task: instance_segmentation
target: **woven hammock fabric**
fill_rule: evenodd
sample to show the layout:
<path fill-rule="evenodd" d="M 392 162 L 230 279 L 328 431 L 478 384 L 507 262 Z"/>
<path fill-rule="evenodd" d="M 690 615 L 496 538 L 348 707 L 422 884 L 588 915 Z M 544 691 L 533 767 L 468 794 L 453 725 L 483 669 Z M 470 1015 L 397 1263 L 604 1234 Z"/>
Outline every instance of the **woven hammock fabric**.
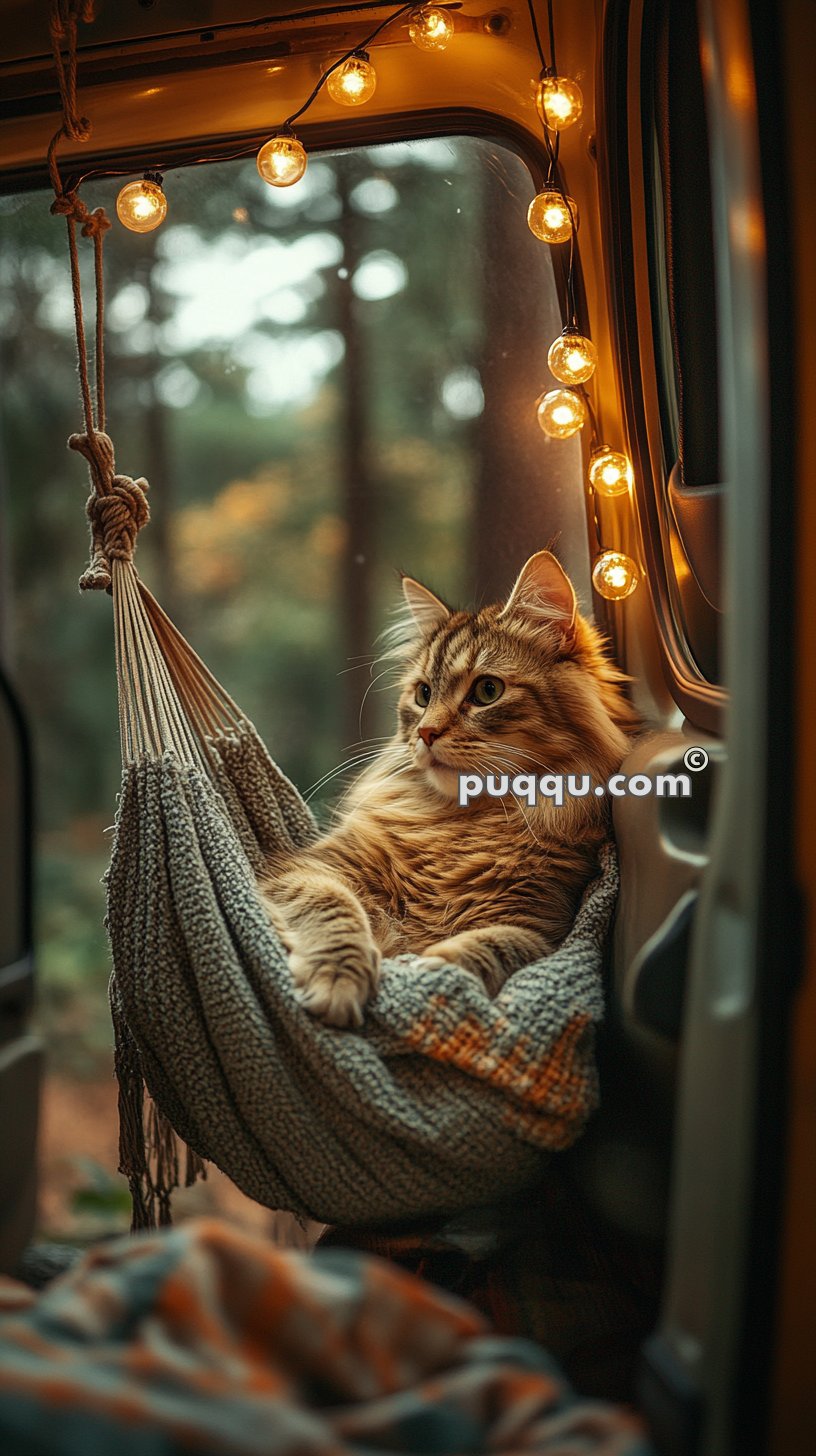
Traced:
<path fill-rule="evenodd" d="M 570 936 L 555 953 L 515 973 L 492 1002 L 476 979 L 455 967 L 424 971 L 413 956 L 389 960 L 361 1031 L 331 1029 L 310 1016 L 298 1002 L 285 951 L 265 912 L 255 879 L 270 852 L 303 847 L 319 832 L 307 806 L 270 757 L 252 725 L 201 661 L 138 577 L 131 556 L 147 485 L 114 475 L 112 442 L 100 433 L 71 440 L 93 463 L 97 494 L 91 500 L 92 563 L 82 582 L 109 586 L 113 600 L 123 777 L 107 896 L 107 920 L 113 959 L 111 994 L 119 1085 L 120 1167 L 130 1182 L 136 1229 L 170 1221 L 170 1193 L 180 1180 L 175 1133 L 187 1142 L 186 1182 L 203 1172 L 202 1158 L 216 1163 L 250 1198 L 328 1223 L 369 1224 L 457 1211 L 520 1191 L 539 1178 L 544 1157 L 573 1143 L 597 1103 L 593 1031 L 602 1014 L 601 959 L 618 887 L 614 851 L 608 846 L 599 878 L 588 888 Z M 145 1110 L 145 1084 L 154 1102 Z"/>
<path fill-rule="evenodd" d="M 590 886 L 570 936 L 554 954 L 516 973 L 492 1002 L 475 978 L 455 968 L 422 972 L 413 957 L 391 959 L 359 1033 L 326 1027 L 303 1010 L 296 998 L 286 956 L 256 891 L 255 871 L 272 848 L 303 846 L 316 834 L 315 822 L 297 792 L 278 770 L 250 724 L 239 729 L 210 741 L 211 769 L 180 763 L 173 751 L 126 766 L 108 885 L 108 925 L 114 960 L 112 991 L 115 1018 L 158 1107 L 191 1148 L 217 1165 L 254 1200 L 326 1222 L 367 1223 L 462 1209 L 531 1185 L 542 1171 L 542 1157 L 575 1141 L 597 1101 L 592 1035 L 602 1012 L 601 969 L 603 946 L 616 896 L 617 870 L 612 849 L 606 851 L 602 875 Z M 128 1169 L 136 1198 L 150 1203 L 151 1177 L 146 1164 Z"/>

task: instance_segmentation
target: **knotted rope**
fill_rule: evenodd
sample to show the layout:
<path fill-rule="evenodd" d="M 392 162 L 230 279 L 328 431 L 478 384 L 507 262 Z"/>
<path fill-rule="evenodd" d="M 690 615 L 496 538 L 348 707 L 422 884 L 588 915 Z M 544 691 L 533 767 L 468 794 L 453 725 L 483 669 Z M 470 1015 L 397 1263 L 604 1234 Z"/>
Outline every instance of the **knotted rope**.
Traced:
<path fill-rule="evenodd" d="M 111 224 L 103 207 L 89 210 L 76 189 L 64 189 L 56 158 L 57 149 L 62 138 L 85 142 L 91 134 L 90 121 L 79 113 L 77 98 L 77 21 L 91 22 L 94 9 L 92 0 L 51 0 L 50 34 L 62 105 L 62 123 L 48 146 L 48 167 L 55 195 L 51 213 L 66 218 L 76 333 L 78 369 L 86 432 L 70 436 L 68 446 L 82 454 L 88 461 L 92 491 L 85 507 L 91 530 L 90 562 L 80 580 L 80 590 L 111 590 L 113 560 L 131 561 L 138 533 L 150 516 L 146 497 L 147 481 L 116 473 L 112 440 L 105 432 L 104 287 L 103 248 L 105 235 Z M 90 382 L 77 238 L 78 226 L 82 237 L 92 240 L 94 248 L 96 327 L 94 366 L 95 380 L 95 409 Z"/>
<path fill-rule="evenodd" d="M 91 559 L 79 582 L 80 590 L 111 590 L 113 560 L 132 561 L 137 534 L 150 517 L 146 494 L 149 484 L 143 477 L 135 480 L 126 475 L 116 474 L 112 441 L 106 433 L 97 430 L 92 434 L 74 434 L 69 437 L 68 446 L 84 456 L 88 463 L 93 487 L 86 504 L 86 512 L 91 526 Z"/>

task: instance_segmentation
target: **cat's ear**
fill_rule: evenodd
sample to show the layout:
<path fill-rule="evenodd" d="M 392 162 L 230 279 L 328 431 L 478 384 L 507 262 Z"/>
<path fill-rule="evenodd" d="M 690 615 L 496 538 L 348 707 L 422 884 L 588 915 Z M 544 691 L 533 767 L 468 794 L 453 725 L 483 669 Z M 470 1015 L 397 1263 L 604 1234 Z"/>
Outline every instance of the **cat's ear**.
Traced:
<path fill-rule="evenodd" d="M 452 614 L 447 605 L 428 589 L 410 577 L 402 576 L 402 589 L 406 604 L 416 624 L 423 634 L 427 635 L 435 631 Z"/>
<path fill-rule="evenodd" d="M 560 629 L 568 639 L 574 635 L 577 604 L 574 588 L 559 562 L 551 552 L 543 549 L 531 557 L 522 569 L 498 620 L 506 619 L 511 616 L 524 616 L 539 624 L 551 624 Z"/>

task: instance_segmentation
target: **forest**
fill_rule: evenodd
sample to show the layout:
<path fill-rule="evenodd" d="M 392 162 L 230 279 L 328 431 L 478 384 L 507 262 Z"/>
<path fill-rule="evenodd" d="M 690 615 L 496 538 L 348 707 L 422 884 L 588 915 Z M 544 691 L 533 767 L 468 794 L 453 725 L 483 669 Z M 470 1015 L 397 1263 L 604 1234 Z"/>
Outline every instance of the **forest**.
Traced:
<path fill-rule="evenodd" d="M 151 520 L 138 545 L 138 569 L 195 647 L 253 719 L 285 771 L 306 790 L 391 728 L 393 678 L 376 667 L 376 639 L 399 600 L 399 570 L 418 576 L 448 599 L 464 603 L 497 599 L 530 552 L 549 542 L 556 500 L 583 512 L 579 443 L 549 440 L 536 425 L 535 400 L 551 383 L 545 354 L 562 321 L 552 251 L 532 237 L 524 221 L 534 186 L 523 161 L 485 139 L 436 138 L 311 158 L 304 180 L 289 190 L 268 188 L 250 160 L 176 170 L 166 180 L 169 216 L 156 233 L 133 235 L 114 223 L 106 243 L 108 419 L 120 469 L 150 481 Z M 120 772 L 110 604 L 104 595 L 79 598 L 77 584 L 87 550 L 83 464 L 64 444 L 80 420 L 65 232 L 44 191 L 0 198 L 0 339 L 4 383 L 0 421 L 0 642 L 32 733 L 36 780 L 36 904 L 40 1018 L 55 1075 L 88 1080 L 108 1075 L 110 1054 L 103 885 Z M 118 182 L 102 178 L 83 187 L 86 203 L 113 211 Z M 322 813 L 345 782 L 342 772 L 318 791 L 313 802 Z M 566 563 L 581 583 L 586 563 Z"/>

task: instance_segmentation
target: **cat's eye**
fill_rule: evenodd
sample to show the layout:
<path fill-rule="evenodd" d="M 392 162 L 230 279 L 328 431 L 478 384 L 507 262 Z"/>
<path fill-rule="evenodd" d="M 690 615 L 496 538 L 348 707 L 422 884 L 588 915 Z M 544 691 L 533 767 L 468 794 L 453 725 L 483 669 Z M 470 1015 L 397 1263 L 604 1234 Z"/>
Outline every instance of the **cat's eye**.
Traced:
<path fill-rule="evenodd" d="M 472 701 L 477 704 L 483 706 L 496 702 L 502 695 L 504 691 L 504 684 L 499 678 L 485 676 L 476 680 L 471 690 L 470 696 Z"/>
<path fill-rule="evenodd" d="M 423 682 L 418 684 L 415 693 L 415 701 L 418 706 L 425 707 L 429 704 L 431 697 L 431 689 L 429 685 Z"/>

